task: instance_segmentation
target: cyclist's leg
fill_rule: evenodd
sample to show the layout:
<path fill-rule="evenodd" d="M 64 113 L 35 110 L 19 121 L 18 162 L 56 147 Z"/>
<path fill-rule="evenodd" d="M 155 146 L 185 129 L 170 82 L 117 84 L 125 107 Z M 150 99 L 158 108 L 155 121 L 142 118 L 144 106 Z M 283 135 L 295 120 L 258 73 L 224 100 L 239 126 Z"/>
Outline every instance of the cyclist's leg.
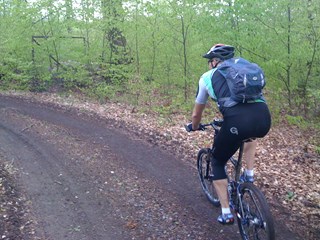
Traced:
<path fill-rule="evenodd" d="M 253 170 L 254 166 L 255 152 L 256 152 L 257 140 L 253 140 L 249 142 L 247 142 L 245 143 L 244 148 L 244 156 L 246 163 L 246 169 L 251 170 Z"/>
<path fill-rule="evenodd" d="M 215 158 L 214 158 L 212 162 L 212 163 L 213 183 L 219 198 L 221 206 L 222 209 L 227 208 L 229 208 L 229 202 L 227 190 L 227 184 L 228 184 L 227 180 L 227 176 L 225 170 L 225 165 L 227 161 L 220 161 Z"/>
<path fill-rule="evenodd" d="M 234 218 L 231 212 L 229 203 L 229 199 L 227 189 L 228 183 L 227 176 L 225 172 L 225 168 L 224 165 L 226 164 L 219 164 L 219 163 L 215 158 L 214 161 L 213 165 L 212 163 L 213 177 L 213 182 L 214 186 L 219 198 L 221 206 L 221 210 L 222 214 L 218 217 L 217 221 L 223 224 L 233 224 L 234 222 Z"/>
<path fill-rule="evenodd" d="M 214 146 L 212 166 L 213 176 L 213 181 L 217 194 L 218 194 L 222 210 L 222 215 L 219 216 L 218 221 L 224 224 L 232 224 L 234 220 L 230 209 L 227 188 L 228 181 L 227 180 L 227 175 L 225 171 L 225 166 L 230 157 L 235 153 L 241 144 L 241 140 L 239 140 L 238 135 L 231 131 L 230 130 L 230 126 L 228 119 L 224 118 L 224 123 L 219 133 L 216 137 Z M 234 126 L 234 124 L 230 125 Z"/>
<path fill-rule="evenodd" d="M 256 140 L 251 140 L 253 141 L 247 142 L 245 143 L 244 148 L 244 158 L 246 163 L 245 174 L 245 178 L 249 180 L 246 181 L 253 182 L 254 180 L 254 174 L 253 169 L 254 171 L 255 154 L 256 150 L 257 142 Z"/>
<path fill-rule="evenodd" d="M 221 208 L 229 208 L 229 200 L 227 190 L 227 188 L 228 182 L 226 177 L 225 179 L 215 180 L 213 182 L 215 188 L 219 197 L 220 202 L 221 204 Z"/>
<path fill-rule="evenodd" d="M 241 116 L 251 116 L 243 121 L 239 120 L 240 128 L 242 130 L 242 134 L 245 139 L 252 138 L 260 138 L 265 136 L 268 132 L 270 128 L 271 124 L 271 118 L 270 113 L 266 104 L 262 103 L 255 104 L 240 105 L 239 109 L 244 115 Z M 254 165 L 257 142 L 256 140 L 249 142 L 245 143 L 244 148 L 244 157 L 246 165 L 245 175 L 240 178 L 244 181 L 251 182 L 254 182 L 253 173 Z M 250 126 L 249 128 L 246 126 Z"/>
<path fill-rule="evenodd" d="M 217 180 L 213 181 L 214 186 L 219 197 L 221 205 L 221 209 L 222 213 L 218 218 L 217 221 L 223 224 L 233 224 L 234 222 L 234 217 L 232 213 L 231 212 L 229 204 L 229 199 L 227 189 L 228 183 L 227 179 L 219 179 L 221 180 Z"/>

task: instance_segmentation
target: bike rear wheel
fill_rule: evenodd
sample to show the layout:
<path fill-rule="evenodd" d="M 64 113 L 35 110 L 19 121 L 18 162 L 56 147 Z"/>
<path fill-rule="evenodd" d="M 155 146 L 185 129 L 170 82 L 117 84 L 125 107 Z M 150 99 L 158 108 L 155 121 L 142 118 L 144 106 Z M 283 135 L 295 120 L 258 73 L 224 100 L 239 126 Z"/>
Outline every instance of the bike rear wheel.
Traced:
<path fill-rule="evenodd" d="M 238 199 L 238 204 L 237 219 L 238 225 L 242 239 L 249 240 L 253 239 L 258 240 L 266 239 L 271 240 L 275 239 L 275 235 L 274 224 L 271 212 L 266 200 L 263 194 L 257 187 L 250 183 L 244 183 L 240 185 L 239 193 L 240 191 L 240 196 Z"/>
<path fill-rule="evenodd" d="M 197 165 L 198 173 L 202 188 L 206 196 L 210 202 L 211 203 L 215 206 L 219 207 L 220 206 L 220 202 L 217 194 L 215 189 L 213 185 L 211 166 L 211 163 L 209 158 L 210 154 L 210 149 L 201 149 L 198 153 L 197 161 Z"/>

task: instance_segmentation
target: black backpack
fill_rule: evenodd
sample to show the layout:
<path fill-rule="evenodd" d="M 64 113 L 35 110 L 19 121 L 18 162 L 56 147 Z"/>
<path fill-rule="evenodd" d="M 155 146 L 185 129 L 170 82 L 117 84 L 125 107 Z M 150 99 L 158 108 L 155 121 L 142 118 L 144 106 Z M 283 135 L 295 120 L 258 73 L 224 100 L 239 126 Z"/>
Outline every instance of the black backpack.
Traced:
<path fill-rule="evenodd" d="M 223 75 L 226 80 L 232 96 L 226 98 L 222 98 L 218 100 L 219 106 L 228 107 L 232 107 L 238 103 L 242 103 L 253 102 L 256 100 L 260 99 L 264 100 L 263 96 L 262 91 L 266 83 L 263 70 L 256 64 L 248 61 L 242 58 L 233 58 L 226 60 L 218 66 L 217 70 Z"/>

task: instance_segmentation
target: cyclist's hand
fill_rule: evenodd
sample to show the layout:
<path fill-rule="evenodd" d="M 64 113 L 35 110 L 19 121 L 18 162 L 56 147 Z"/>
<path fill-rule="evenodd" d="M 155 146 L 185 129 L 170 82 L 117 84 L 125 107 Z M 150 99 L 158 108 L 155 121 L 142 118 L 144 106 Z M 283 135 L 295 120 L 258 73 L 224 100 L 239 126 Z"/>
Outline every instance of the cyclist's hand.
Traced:
<path fill-rule="evenodd" d="M 194 130 L 192 127 L 192 123 L 189 123 L 189 124 L 185 126 L 187 132 L 195 131 L 199 130 L 204 131 L 205 129 L 205 128 L 200 122 L 198 129 Z"/>

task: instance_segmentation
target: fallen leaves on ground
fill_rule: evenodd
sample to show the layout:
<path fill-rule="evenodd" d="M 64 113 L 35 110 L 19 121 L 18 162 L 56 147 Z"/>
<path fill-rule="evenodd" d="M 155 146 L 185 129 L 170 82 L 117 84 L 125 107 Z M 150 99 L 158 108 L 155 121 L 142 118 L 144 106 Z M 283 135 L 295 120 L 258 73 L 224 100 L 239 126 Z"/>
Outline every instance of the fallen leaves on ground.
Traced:
<path fill-rule="evenodd" d="M 6 240 L 13 239 L 20 239 L 21 236 L 25 236 L 26 238 L 34 234 L 34 230 L 29 226 L 32 220 L 24 218 L 28 211 L 25 200 L 20 194 L 14 182 L 13 175 L 13 170 L 12 166 L 8 164 L 4 165 L 2 164 L 0 167 L 0 239 Z"/>
<path fill-rule="evenodd" d="M 255 169 L 256 183 L 264 192 L 273 210 L 274 217 L 281 219 L 295 232 L 302 234 L 308 239 L 317 239 L 320 235 L 319 223 L 320 219 L 320 160 L 312 143 L 319 133 L 314 131 L 302 130 L 294 126 L 289 126 L 284 123 L 273 127 L 265 138 L 260 139 L 256 154 L 256 165 Z M 141 137 L 152 143 L 172 152 L 188 163 L 195 164 L 196 155 L 199 149 L 205 147 L 211 147 L 213 131 L 187 133 L 183 125 L 190 121 L 187 117 L 176 114 L 169 117 L 161 117 L 155 113 L 150 112 L 146 113 L 140 111 L 135 107 L 119 103 L 110 103 L 102 104 L 93 101 L 72 96 L 62 96 L 47 93 L 37 94 L 12 92 L 7 95 L 14 95 L 25 98 L 57 105 L 66 109 L 76 109 L 80 112 L 99 115 L 100 117 L 114 120 L 116 126 L 129 129 L 136 133 L 137 138 Z M 128 228 L 136 228 L 136 222 L 128 221 Z"/>

